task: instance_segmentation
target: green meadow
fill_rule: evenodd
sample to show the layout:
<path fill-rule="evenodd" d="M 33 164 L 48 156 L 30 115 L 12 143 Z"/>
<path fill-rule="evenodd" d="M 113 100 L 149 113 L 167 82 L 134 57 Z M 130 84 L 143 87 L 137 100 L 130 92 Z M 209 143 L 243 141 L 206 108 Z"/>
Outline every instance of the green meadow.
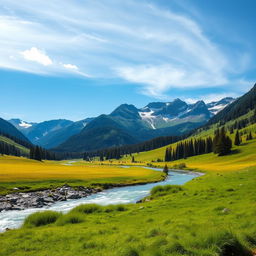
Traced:
<path fill-rule="evenodd" d="M 0 255 L 26 255 L 51 256 L 66 255 L 122 255 L 126 256 L 135 255 L 249 255 L 256 247 L 256 199 L 255 194 L 256 167 L 250 167 L 240 171 L 218 172 L 208 173 L 186 184 L 180 189 L 155 189 L 150 197 L 144 203 L 109 208 L 91 205 L 84 207 L 77 207 L 67 214 L 61 215 L 48 213 L 44 216 L 30 216 L 21 229 L 8 231 L 0 235 L 1 246 Z M 231 254 L 233 250 L 236 254 Z"/>

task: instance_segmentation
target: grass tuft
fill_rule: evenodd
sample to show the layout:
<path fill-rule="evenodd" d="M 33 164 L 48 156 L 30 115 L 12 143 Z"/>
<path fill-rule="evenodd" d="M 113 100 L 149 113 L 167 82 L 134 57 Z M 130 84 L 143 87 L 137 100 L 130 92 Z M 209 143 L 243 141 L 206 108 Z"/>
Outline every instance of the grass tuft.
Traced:
<path fill-rule="evenodd" d="M 68 224 L 76 224 L 84 222 L 84 220 L 83 216 L 80 215 L 82 214 L 74 213 L 69 213 L 67 214 L 62 216 L 57 220 L 56 224 L 60 226 L 62 226 Z"/>
<path fill-rule="evenodd" d="M 96 204 L 84 204 L 80 205 L 71 210 L 72 213 L 78 212 L 76 213 L 90 214 L 98 212 L 102 212 L 103 208 L 103 207 Z"/>
<path fill-rule="evenodd" d="M 151 189 L 151 196 L 162 196 L 167 194 L 176 193 L 180 192 L 180 191 L 184 190 L 181 186 L 177 185 L 167 185 L 163 186 L 159 185 L 161 186 L 155 186 L 155 187 Z"/>
<path fill-rule="evenodd" d="M 50 224 L 56 222 L 58 218 L 59 218 L 63 215 L 61 213 L 52 211 L 46 211 L 42 212 L 37 212 L 28 216 L 25 220 L 23 226 L 24 227 L 37 227 Z"/>
<path fill-rule="evenodd" d="M 127 210 L 127 206 L 126 208 L 125 206 L 120 204 L 121 205 L 111 205 L 104 207 L 104 211 L 106 212 L 121 211 L 125 211 Z"/>
<path fill-rule="evenodd" d="M 185 248 L 185 247 L 178 242 L 174 242 L 173 244 L 169 246 L 165 249 L 165 253 L 168 255 L 177 254 L 185 255 L 189 255 L 191 253 L 186 249 Z"/>

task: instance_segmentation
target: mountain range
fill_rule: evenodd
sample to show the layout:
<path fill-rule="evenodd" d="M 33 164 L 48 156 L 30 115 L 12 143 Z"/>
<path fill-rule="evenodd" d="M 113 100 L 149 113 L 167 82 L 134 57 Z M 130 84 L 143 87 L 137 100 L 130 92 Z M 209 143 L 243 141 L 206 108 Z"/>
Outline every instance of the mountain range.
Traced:
<path fill-rule="evenodd" d="M 93 118 L 88 118 L 83 120 L 75 122 L 68 120 L 62 119 L 46 121 L 38 123 L 25 122 L 25 121 L 18 119 L 12 119 L 8 121 L 13 125 L 27 137 L 33 144 L 41 146 L 48 149 L 55 147 L 62 143 L 70 137 L 75 134 L 79 133 Z"/>
<path fill-rule="evenodd" d="M 45 148 L 61 152 L 76 152 L 91 151 L 109 147 L 118 146 L 137 143 L 157 137 L 162 136 L 181 135 L 194 129 L 208 122 L 211 118 L 235 100 L 230 97 L 222 99 L 222 100 L 205 104 L 204 101 L 199 101 L 193 104 L 189 104 L 184 101 L 177 99 L 171 102 L 152 102 L 142 108 L 137 108 L 133 105 L 123 104 L 116 108 L 113 112 L 108 115 L 101 115 L 95 118 L 88 118 L 76 122 L 64 119 L 46 121 L 38 123 L 32 122 L 28 122 L 18 119 L 13 119 L 9 120 L 13 128 L 16 127 L 21 134 L 34 144 L 39 145 Z"/>

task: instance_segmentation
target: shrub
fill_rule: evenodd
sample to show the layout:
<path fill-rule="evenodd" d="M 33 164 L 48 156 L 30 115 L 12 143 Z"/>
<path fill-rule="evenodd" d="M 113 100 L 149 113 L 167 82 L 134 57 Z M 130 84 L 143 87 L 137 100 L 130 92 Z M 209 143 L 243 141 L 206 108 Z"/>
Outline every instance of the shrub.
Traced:
<path fill-rule="evenodd" d="M 28 216 L 25 220 L 23 226 L 26 227 L 36 227 L 50 224 L 56 222 L 58 218 L 62 216 L 62 213 L 51 211 L 45 211 L 43 212 L 37 212 Z"/>
<path fill-rule="evenodd" d="M 61 225 L 71 224 L 75 224 L 83 222 L 84 220 L 83 216 L 80 215 L 82 214 L 74 213 L 69 213 L 65 215 L 64 214 L 61 218 L 60 217 L 56 223 L 58 225 L 63 226 Z"/>
<path fill-rule="evenodd" d="M 103 208 L 103 207 L 96 204 L 83 204 L 81 205 L 80 205 L 71 210 L 71 212 L 75 212 L 89 214 L 96 212 L 101 212 Z"/>
<path fill-rule="evenodd" d="M 173 167 L 173 168 L 178 169 L 185 169 L 187 167 L 185 163 L 181 163 L 179 164 L 175 164 Z"/>
<path fill-rule="evenodd" d="M 178 192 L 183 190 L 183 188 L 181 186 L 177 185 L 167 185 L 163 186 L 159 185 L 160 186 L 157 186 L 151 189 L 151 192 L 150 192 L 152 196 L 157 195 L 165 195 L 169 193 L 178 193 Z"/>

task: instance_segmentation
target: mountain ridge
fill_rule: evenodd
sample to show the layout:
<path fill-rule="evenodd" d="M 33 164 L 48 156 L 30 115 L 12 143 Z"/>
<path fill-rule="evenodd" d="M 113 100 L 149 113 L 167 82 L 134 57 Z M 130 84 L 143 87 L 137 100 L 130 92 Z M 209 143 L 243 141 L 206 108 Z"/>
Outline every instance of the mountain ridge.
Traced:
<path fill-rule="evenodd" d="M 69 139 L 57 147 L 53 149 L 57 151 L 72 151 L 76 152 L 80 150 L 85 151 L 101 149 L 115 146 L 124 145 L 124 140 L 128 144 L 138 143 L 147 140 L 160 136 L 170 136 L 181 135 L 206 123 L 212 115 L 203 101 L 199 101 L 193 104 L 188 104 L 180 99 L 176 99 L 172 102 L 168 102 L 164 103 L 160 102 L 153 102 L 144 107 L 139 109 L 131 104 L 122 104 L 108 115 L 102 115 L 96 118 L 78 133 L 69 138 Z M 110 136 L 113 131 L 118 132 L 119 130 L 120 136 L 115 139 Z M 95 130 L 95 134 L 92 133 L 92 125 Z M 112 139 L 105 140 L 109 135 Z M 102 140 L 102 145 L 99 145 L 99 140 Z M 94 146 L 88 144 L 89 140 Z M 82 143 L 85 147 L 80 147 Z M 110 127 L 107 126 L 111 123 Z"/>

